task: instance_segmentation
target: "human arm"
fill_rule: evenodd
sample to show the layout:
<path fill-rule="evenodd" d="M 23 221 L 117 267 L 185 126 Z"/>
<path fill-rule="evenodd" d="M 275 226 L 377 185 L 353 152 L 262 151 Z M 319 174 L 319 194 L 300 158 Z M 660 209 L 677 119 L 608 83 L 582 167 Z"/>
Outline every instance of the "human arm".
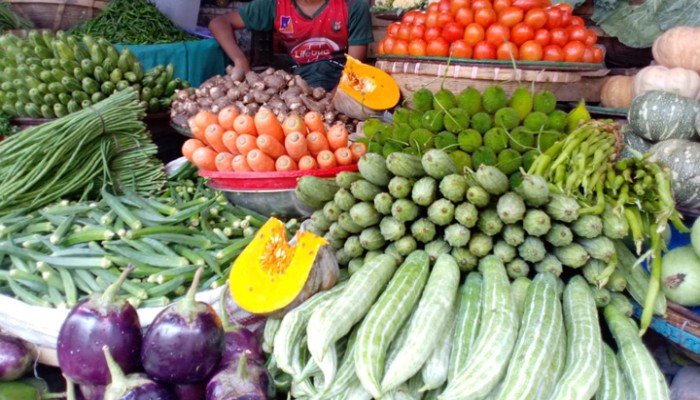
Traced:
<path fill-rule="evenodd" d="M 368 48 L 368 45 L 351 45 L 348 49 L 348 55 L 358 60 L 363 62 L 366 60 Z"/>
<path fill-rule="evenodd" d="M 240 67 L 246 72 L 250 70 L 250 65 L 248 60 L 244 53 L 239 46 L 235 37 L 235 30 L 241 29 L 245 28 L 245 24 L 238 11 L 234 11 L 214 18 L 209 25 L 209 29 L 224 51 L 233 62 L 236 67 Z"/>

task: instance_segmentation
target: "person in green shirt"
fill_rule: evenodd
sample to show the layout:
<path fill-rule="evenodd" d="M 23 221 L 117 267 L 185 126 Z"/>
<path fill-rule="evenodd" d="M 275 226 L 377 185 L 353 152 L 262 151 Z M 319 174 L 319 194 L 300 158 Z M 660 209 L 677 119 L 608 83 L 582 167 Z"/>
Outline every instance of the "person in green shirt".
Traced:
<path fill-rule="evenodd" d="M 209 28 L 225 52 L 237 66 L 250 71 L 250 64 L 235 41 L 234 30 L 245 28 L 256 31 L 274 31 L 276 39 L 284 44 L 293 62 L 293 72 L 299 75 L 313 87 L 322 87 L 327 90 L 332 90 L 337 86 L 345 61 L 345 54 L 362 61 L 366 58 L 368 46 L 373 40 L 368 0 L 254 0 L 236 11 L 217 17 L 211 21 Z"/>

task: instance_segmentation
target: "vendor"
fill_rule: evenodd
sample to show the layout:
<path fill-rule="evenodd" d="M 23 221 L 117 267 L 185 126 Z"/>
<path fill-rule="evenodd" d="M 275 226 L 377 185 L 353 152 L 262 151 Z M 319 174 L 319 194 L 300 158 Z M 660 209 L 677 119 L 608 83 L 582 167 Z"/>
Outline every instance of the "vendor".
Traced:
<path fill-rule="evenodd" d="M 373 40 L 370 11 L 367 0 L 253 0 L 236 11 L 214 18 L 209 27 L 214 36 L 235 65 L 249 71 L 251 66 L 235 40 L 234 30 L 245 28 L 256 31 L 268 31 L 273 30 L 278 33 L 294 63 L 293 72 L 299 75 L 313 87 L 322 87 L 327 90 L 332 90 L 337 86 L 345 61 L 345 53 L 364 62 L 366 57 L 368 46 Z"/>

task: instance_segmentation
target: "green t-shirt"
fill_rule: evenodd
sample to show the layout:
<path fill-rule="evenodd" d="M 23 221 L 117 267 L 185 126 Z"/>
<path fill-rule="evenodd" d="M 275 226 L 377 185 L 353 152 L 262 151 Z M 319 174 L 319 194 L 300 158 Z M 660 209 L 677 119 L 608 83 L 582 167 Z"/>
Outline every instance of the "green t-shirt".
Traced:
<path fill-rule="evenodd" d="M 366 45 L 373 42 L 370 8 L 367 0 L 346 0 L 348 7 L 348 45 Z M 314 87 L 323 87 L 327 90 L 331 90 L 338 84 L 342 71 L 342 66 L 345 61 L 344 56 L 342 60 L 324 60 L 296 67 L 294 73 L 298 74 Z M 247 29 L 258 31 L 270 31 L 274 29 L 274 22 L 276 14 L 276 6 L 277 0 L 255 0 L 242 6 L 238 11 Z M 320 13 L 328 4 L 328 0 L 319 10 L 316 14 Z"/>

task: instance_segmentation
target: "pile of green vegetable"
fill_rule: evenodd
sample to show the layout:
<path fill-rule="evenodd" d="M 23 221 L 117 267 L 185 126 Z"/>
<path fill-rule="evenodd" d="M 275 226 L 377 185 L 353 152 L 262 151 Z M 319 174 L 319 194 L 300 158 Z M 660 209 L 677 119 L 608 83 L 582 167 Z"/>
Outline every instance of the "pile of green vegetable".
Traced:
<path fill-rule="evenodd" d="M 115 47 L 103 38 L 96 39 L 91 36 L 78 37 L 59 32 L 55 35 L 31 31 L 24 40 L 12 35 L 0 36 L 0 107 L 3 112 L 13 117 L 48 118 L 61 117 L 89 107 L 117 92 L 130 87 L 139 93 L 143 106 L 151 113 L 168 109 L 175 98 L 175 90 L 188 86 L 180 78 L 173 79 L 174 71 L 172 65 L 155 67 L 144 72 L 142 66 L 128 49 L 118 52 Z"/>
<path fill-rule="evenodd" d="M 132 190 L 142 194 L 153 193 L 161 188 L 164 182 L 163 164 L 155 157 L 157 150 L 141 119 L 145 114 L 143 107 L 137 101 L 137 94 L 131 90 L 124 90 L 101 102 L 75 113 L 23 131 L 0 142 L 0 216 L 12 216 L 18 213 L 30 212 L 60 200 L 73 198 L 96 199 L 100 197 L 100 188 L 107 187 L 112 191 Z"/>
<path fill-rule="evenodd" d="M 0 32 L 5 30 L 16 29 L 28 29 L 33 27 L 33 23 L 26 19 L 19 16 L 10 9 L 10 5 L 6 1 L 0 0 Z"/>
<path fill-rule="evenodd" d="M 400 107 L 394 111 L 392 124 L 385 124 L 376 119 L 368 120 L 363 127 L 369 151 L 387 156 L 396 150 L 418 155 L 433 147 L 447 150 L 460 172 L 465 168 L 476 168 L 482 164 L 496 166 L 508 175 L 516 173 L 521 167 L 528 169 L 537 156 L 548 149 L 582 119 L 591 118 L 585 114 L 582 118 L 577 112 L 570 115 L 556 108 L 556 98 L 552 92 L 546 90 L 534 93 L 522 86 L 515 90 L 509 100 L 501 85 L 492 85 L 480 93 L 476 88 L 468 88 L 456 95 L 444 88 L 434 94 L 426 88 L 416 91 L 412 98 L 412 108 Z"/>
<path fill-rule="evenodd" d="M 10 116 L 0 111 L 0 138 L 12 135 L 18 131 L 17 127 L 12 125 Z"/>
<path fill-rule="evenodd" d="M 150 44 L 169 43 L 196 40 L 196 37 L 183 31 L 158 10 L 155 4 L 147 0 L 112 0 L 104 10 L 96 17 L 70 30 L 70 33 L 78 35 L 91 35 L 97 37 L 103 37 L 112 43 L 125 44 Z"/>
<path fill-rule="evenodd" d="M 184 294 L 198 268 L 205 267 L 202 277 L 204 288 L 215 288 L 225 284 L 231 262 L 252 238 L 257 228 L 264 222 L 264 218 L 247 210 L 232 206 L 221 194 L 205 186 L 203 180 L 192 180 L 185 176 L 171 178 L 162 194 L 150 197 L 141 196 L 130 190 L 119 196 L 102 191 L 103 199 L 97 202 L 88 201 L 78 202 L 59 201 L 36 211 L 11 214 L 0 219 L 0 291 L 15 296 L 28 304 L 51 307 L 71 307 L 88 295 L 101 292 L 117 280 L 122 271 L 130 264 L 135 267 L 122 286 L 123 292 L 135 306 L 163 306 Z"/>
<path fill-rule="evenodd" d="M 265 329 L 263 349 L 270 348 L 275 365 L 291 376 L 291 395 L 296 398 L 393 398 L 459 400 L 481 398 L 510 400 L 516 398 L 587 400 L 592 399 L 669 399 L 669 391 L 663 375 L 638 335 L 638 329 L 631 318 L 632 306 L 624 296 L 616 295 L 604 309 L 604 316 L 616 344 L 617 352 L 603 342 L 596 303 L 599 299 L 582 276 L 573 276 L 566 285 L 551 272 L 540 271 L 531 280 L 521 277 L 510 284 L 504 262 L 494 255 L 481 258 L 477 271 L 470 272 L 461 285 L 458 261 L 449 254 L 439 254 L 431 269 L 429 253 L 415 249 L 401 262 L 388 254 L 378 254 L 366 262 L 345 281 L 329 291 L 318 294 L 279 320 L 269 319 Z"/>

